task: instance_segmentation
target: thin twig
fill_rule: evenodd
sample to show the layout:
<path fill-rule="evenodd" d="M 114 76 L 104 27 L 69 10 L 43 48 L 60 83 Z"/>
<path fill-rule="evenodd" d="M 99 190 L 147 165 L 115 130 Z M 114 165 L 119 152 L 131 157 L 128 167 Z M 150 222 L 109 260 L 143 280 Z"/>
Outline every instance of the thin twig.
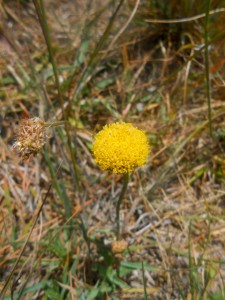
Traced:
<path fill-rule="evenodd" d="M 206 17 L 206 13 L 204 13 L 191 17 L 184 18 L 178 19 L 169 20 L 165 19 L 146 19 L 145 21 L 149 23 L 163 23 L 167 24 L 180 23 L 189 22 L 193 21 Z M 219 9 L 214 9 L 216 10 L 209 11 L 209 15 L 216 14 L 216 13 L 225 12 L 225 8 L 217 8 Z"/>

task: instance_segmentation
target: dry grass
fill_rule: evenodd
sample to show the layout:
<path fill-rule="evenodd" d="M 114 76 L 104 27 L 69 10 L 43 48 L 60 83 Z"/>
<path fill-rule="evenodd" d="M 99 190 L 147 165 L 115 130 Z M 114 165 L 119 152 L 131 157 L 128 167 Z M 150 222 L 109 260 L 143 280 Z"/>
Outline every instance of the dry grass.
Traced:
<path fill-rule="evenodd" d="M 118 2 L 94 1 L 57 1 L 47 0 L 45 4 L 52 41 L 52 46 L 59 74 L 64 104 L 64 110 L 59 100 L 46 45 L 33 3 L 29 1 L 0 1 L 0 127 L 1 131 L 0 148 L 0 287 L 3 287 L 19 255 L 50 184 L 53 185 L 35 228 L 20 260 L 4 299 L 10 299 L 10 293 L 17 299 L 144 299 L 144 278 L 146 283 L 147 299 L 224 299 L 225 260 L 224 245 L 225 216 L 224 167 L 225 163 L 224 142 L 224 97 L 225 93 L 224 76 L 224 12 L 223 1 L 214 1 L 211 8 L 220 12 L 210 15 L 210 54 L 211 97 L 213 137 L 209 134 L 208 110 L 205 83 L 204 28 L 204 19 L 200 18 L 190 22 L 165 24 L 159 20 L 187 18 L 204 13 L 205 8 L 200 1 L 185 1 L 182 7 L 174 0 L 168 5 L 135 1 L 125 1 L 94 60 L 93 67 L 89 67 L 90 58 L 99 40 L 104 33 Z M 115 239 L 115 205 L 121 189 L 121 177 L 101 172 L 92 160 L 91 145 L 93 136 L 103 125 L 118 120 L 130 121 L 145 131 L 153 148 L 147 165 L 132 174 L 121 210 L 123 237 L 129 244 L 128 251 L 115 256 L 109 246 Z M 27 116 L 39 116 L 47 121 L 63 119 L 63 113 L 69 123 L 68 132 L 62 127 L 49 129 L 47 143 L 41 155 L 24 162 L 11 150 L 19 120 Z M 81 75 L 86 68 L 87 71 L 80 85 Z M 68 133 L 71 138 L 72 153 L 68 141 Z M 75 168 L 72 161 L 71 153 L 75 155 Z M 158 20 L 154 24 L 150 19 Z"/>

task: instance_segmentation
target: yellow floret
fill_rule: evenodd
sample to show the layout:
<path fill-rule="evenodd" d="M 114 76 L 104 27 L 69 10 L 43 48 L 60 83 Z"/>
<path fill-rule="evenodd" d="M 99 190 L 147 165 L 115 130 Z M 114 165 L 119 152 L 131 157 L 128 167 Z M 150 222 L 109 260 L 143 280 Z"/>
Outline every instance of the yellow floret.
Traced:
<path fill-rule="evenodd" d="M 104 170 L 111 170 L 115 173 L 119 174 L 128 173 L 133 171 L 135 167 L 145 165 L 149 151 L 149 147 L 147 138 L 144 132 L 136 128 L 130 123 L 117 122 L 109 125 L 105 125 L 101 131 L 95 136 L 95 140 L 93 144 L 93 152 L 96 163 Z"/>

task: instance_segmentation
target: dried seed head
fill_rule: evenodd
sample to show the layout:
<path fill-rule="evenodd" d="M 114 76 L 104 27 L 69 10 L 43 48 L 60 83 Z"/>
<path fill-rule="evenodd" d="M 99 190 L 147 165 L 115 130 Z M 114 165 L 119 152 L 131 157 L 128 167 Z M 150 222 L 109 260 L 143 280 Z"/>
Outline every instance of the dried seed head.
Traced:
<path fill-rule="evenodd" d="M 116 253 L 120 253 L 124 251 L 126 248 L 127 250 L 128 244 L 129 243 L 124 240 L 119 240 L 121 241 L 114 241 L 111 245 L 112 252 L 116 254 Z"/>
<path fill-rule="evenodd" d="M 46 135 L 45 122 L 36 116 L 35 118 L 27 119 L 22 120 L 22 121 L 17 130 L 17 137 L 16 141 L 13 146 L 21 156 L 23 160 L 29 159 L 28 158 L 32 155 L 36 155 L 39 151 L 40 152 L 42 148 L 46 141 Z"/>

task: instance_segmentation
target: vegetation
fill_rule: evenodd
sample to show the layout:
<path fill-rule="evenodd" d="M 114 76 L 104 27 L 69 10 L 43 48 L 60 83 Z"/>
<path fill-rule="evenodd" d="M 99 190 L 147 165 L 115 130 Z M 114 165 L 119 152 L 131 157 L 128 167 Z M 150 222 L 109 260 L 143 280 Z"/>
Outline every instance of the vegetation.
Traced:
<path fill-rule="evenodd" d="M 225 261 L 224 240 L 225 212 L 224 208 L 225 164 L 224 140 L 225 136 L 224 117 L 225 112 L 224 53 L 225 31 L 224 23 L 225 11 L 224 1 L 176 0 L 166 1 L 114 0 L 110 1 L 2 0 L 0 4 L 0 98 L 1 110 L 0 121 L 1 139 L 0 164 L 0 299 L 86 300 L 99 299 L 200 299 L 215 300 L 224 299 Z M 101 170 L 94 160 L 92 146 L 95 134 L 105 125 L 117 122 L 132 123 L 135 127 L 145 132 L 151 148 L 147 163 L 128 175 L 118 174 Z M 23 138 L 26 133 L 33 137 L 27 144 Z M 37 144 L 32 135 L 38 130 Z M 23 128 L 27 123 L 30 127 L 24 133 Z"/>

